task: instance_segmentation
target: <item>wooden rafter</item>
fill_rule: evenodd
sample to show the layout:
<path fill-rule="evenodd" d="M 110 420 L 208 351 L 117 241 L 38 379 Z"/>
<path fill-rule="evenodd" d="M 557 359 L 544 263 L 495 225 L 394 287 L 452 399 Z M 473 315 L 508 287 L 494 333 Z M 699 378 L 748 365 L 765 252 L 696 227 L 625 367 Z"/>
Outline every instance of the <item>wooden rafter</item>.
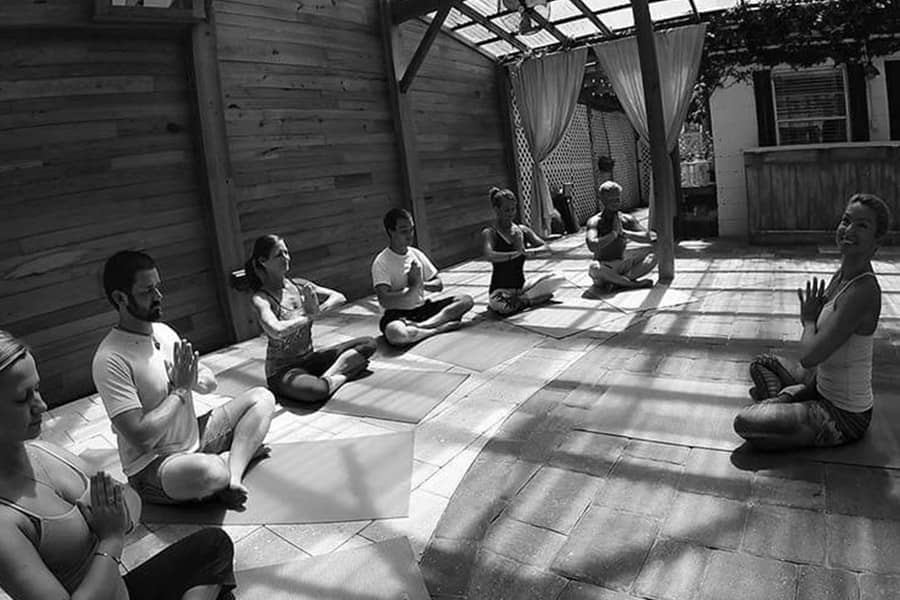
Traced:
<path fill-rule="evenodd" d="M 691 7 L 694 17 L 697 22 L 701 22 L 701 16 L 696 6 L 695 0 L 689 0 L 689 3 Z"/>
<path fill-rule="evenodd" d="M 461 0 L 454 1 L 454 7 L 461 13 L 487 29 L 499 37 L 497 38 L 505 41 L 519 50 L 523 52 L 527 51 L 528 47 L 513 36 L 479 13 L 467 5 Z"/>
<path fill-rule="evenodd" d="M 555 37 L 559 42 L 564 43 L 568 42 L 569 38 L 562 33 L 554 24 L 550 22 L 535 10 L 530 10 L 530 17 L 536 21 L 545 29 Z"/>
<path fill-rule="evenodd" d="M 605 35 L 609 37 L 613 36 L 612 32 L 597 16 L 594 12 L 592 12 L 582 0 L 570 0 L 590 21 L 597 28 Z M 691 1 L 693 5 L 693 0 L 691 0 Z"/>
<path fill-rule="evenodd" d="M 416 74 L 424 61 L 431 46 L 440 31 L 442 26 L 448 15 L 452 5 L 450 0 L 443 0 L 443 4 L 429 25 L 412 58 L 407 66 L 399 83 L 400 92 L 405 93 L 408 91 Z"/>
<path fill-rule="evenodd" d="M 426 15 L 437 10 L 441 7 L 442 0 L 394 0 L 391 4 L 392 22 L 397 24 Z"/>

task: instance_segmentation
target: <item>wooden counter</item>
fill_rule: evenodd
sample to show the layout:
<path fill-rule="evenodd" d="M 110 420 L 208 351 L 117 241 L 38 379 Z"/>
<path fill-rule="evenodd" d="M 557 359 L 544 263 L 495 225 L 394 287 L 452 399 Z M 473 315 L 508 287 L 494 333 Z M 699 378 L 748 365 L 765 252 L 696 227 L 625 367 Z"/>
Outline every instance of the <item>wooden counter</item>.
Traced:
<path fill-rule="evenodd" d="M 829 239 L 850 196 L 857 192 L 873 193 L 884 199 L 892 209 L 894 216 L 891 239 L 895 243 L 899 240 L 897 218 L 900 214 L 900 142 L 866 142 L 860 143 L 806 145 L 754 148 L 744 150 L 749 235 L 751 243 L 802 243 L 821 242 Z"/>

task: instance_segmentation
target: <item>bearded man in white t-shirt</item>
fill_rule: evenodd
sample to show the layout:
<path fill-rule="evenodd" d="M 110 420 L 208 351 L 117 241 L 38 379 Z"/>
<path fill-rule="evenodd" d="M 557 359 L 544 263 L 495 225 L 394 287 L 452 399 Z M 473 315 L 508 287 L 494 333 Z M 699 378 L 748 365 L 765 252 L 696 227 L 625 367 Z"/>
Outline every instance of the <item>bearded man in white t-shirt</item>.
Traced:
<path fill-rule="evenodd" d="M 214 374 L 200 363 L 191 343 L 162 322 L 162 297 L 159 273 L 152 258 L 142 252 L 124 251 L 113 255 L 105 264 L 103 279 L 106 296 L 118 313 L 118 323 L 101 342 L 94 356 L 92 367 L 93 379 L 116 434 L 120 460 L 130 484 L 146 502 L 172 504 L 214 498 L 232 507 L 243 506 L 248 492 L 241 482 L 246 468 L 252 459 L 265 454 L 268 449 L 261 444 L 268 431 L 274 407 L 274 395 L 263 387 L 253 388 L 198 418 L 194 409 L 193 393 L 211 393 L 217 386 Z"/>
<path fill-rule="evenodd" d="M 389 245 L 377 255 L 372 264 L 373 285 L 379 302 L 384 311 L 379 327 L 388 343 L 395 346 L 406 346 L 436 334 L 458 328 L 463 315 L 473 307 L 473 299 L 467 295 L 448 296 L 432 299 L 426 297 L 426 292 L 442 292 L 443 284 L 438 275 L 438 270 L 423 252 L 412 246 L 415 226 L 411 213 L 403 209 L 393 208 L 385 216 L 383 222 L 389 238 Z"/>

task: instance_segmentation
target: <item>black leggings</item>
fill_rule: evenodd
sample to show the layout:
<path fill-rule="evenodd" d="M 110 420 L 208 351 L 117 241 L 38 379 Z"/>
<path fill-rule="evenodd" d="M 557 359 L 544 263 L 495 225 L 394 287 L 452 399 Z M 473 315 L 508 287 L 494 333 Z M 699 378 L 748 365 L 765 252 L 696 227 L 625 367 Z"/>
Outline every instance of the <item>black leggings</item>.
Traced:
<path fill-rule="evenodd" d="M 233 567 L 234 550 L 232 540 L 223 530 L 216 528 L 205 528 L 188 536 L 169 546 L 138 566 L 123 577 L 131 600 L 180 600 L 184 593 L 197 586 L 218 585 L 223 587 L 218 598 L 222 600 L 232 600 L 231 590 L 235 587 Z"/>

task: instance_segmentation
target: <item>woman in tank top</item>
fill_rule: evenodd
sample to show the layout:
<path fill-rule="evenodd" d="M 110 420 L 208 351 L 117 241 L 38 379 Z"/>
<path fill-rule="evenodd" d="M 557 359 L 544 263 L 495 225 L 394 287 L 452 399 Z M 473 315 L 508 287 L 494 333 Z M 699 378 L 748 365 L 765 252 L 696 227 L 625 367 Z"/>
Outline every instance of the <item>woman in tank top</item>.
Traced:
<path fill-rule="evenodd" d="M 290 266 L 290 254 L 283 239 L 275 235 L 265 235 L 255 241 L 252 255 L 245 265 L 245 272 L 253 294 L 252 303 L 259 323 L 268 340 L 265 371 L 269 389 L 279 397 L 302 403 L 316 403 L 325 401 L 346 382 L 363 374 L 376 348 L 375 340 L 370 337 L 360 337 L 323 349 L 314 349 L 312 339 L 312 325 L 321 313 L 343 304 L 346 300 L 341 293 L 306 280 L 287 277 Z"/>
<path fill-rule="evenodd" d="M 841 255 L 841 265 L 828 284 L 815 278 L 798 291 L 803 332 L 801 338 L 799 364 L 771 355 L 758 356 L 750 365 L 750 374 L 755 386 L 750 391 L 755 403 L 739 412 L 734 423 L 735 431 L 755 447 L 766 450 L 836 446 L 857 440 L 863 436 L 871 420 L 873 408 L 872 375 L 873 341 L 881 310 L 881 290 L 870 263 L 880 243 L 890 226 L 891 216 L 888 207 L 880 198 L 869 194 L 855 194 L 850 198 L 836 231 L 836 242 Z"/>
<path fill-rule="evenodd" d="M 507 315 L 548 302 L 555 291 L 565 282 L 565 278 L 553 273 L 547 273 L 526 280 L 524 270 L 525 256 L 550 249 L 529 227 L 514 223 L 518 202 L 512 191 L 495 187 L 490 190 L 490 197 L 496 216 L 495 224 L 483 230 L 483 254 L 485 259 L 493 264 L 492 275 L 489 290 L 489 308 L 499 315 Z"/>
<path fill-rule="evenodd" d="M 232 598 L 230 590 L 234 588 L 232 540 L 220 529 L 205 529 L 188 536 L 127 573 L 121 558 L 126 533 L 134 527 L 140 512 L 140 500 L 135 492 L 102 472 L 94 474 L 81 459 L 58 446 L 36 440 L 41 431 L 42 414 L 48 409 L 39 392 L 39 379 L 34 360 L 27 346 L 4 331 L 0 331 L 0 587 L 15 600 L 38 600 L 80 598 L 103 600 L 178 598 L 185 600 L 210 600 Z"/>

